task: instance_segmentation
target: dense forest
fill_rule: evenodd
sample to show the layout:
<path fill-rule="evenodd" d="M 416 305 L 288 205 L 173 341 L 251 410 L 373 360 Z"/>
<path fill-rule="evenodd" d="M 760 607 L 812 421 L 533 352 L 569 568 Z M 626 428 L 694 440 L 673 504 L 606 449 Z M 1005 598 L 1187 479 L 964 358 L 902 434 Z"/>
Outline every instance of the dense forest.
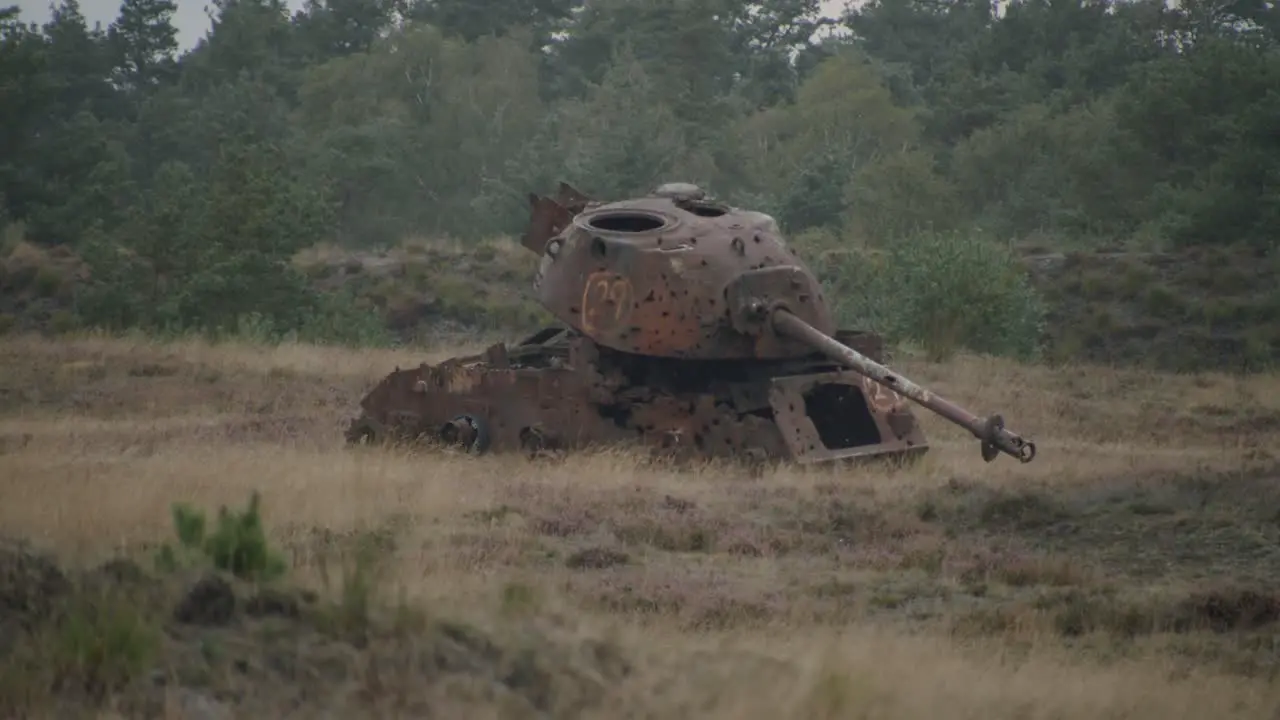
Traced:
<path fill-rule="evenodd" d="M 828 20 L 811 0 L 313 0 L 293 15 L 281 0 L 210 0 L 211 29 L 193 49 L 178 52 L 171 0 L 125 0 L 108 28 L 88 26 L 75 0 L 62 0 L 42 26 L 0 9 L 0 204 L 8 326 L 41 316 L 44 327 L 136 328 L 151 332 L 220 332 L 249 325 L 310 340 L 373 341 L 384 335 L 386 300 L 327 285 L 291 259 L 317 243 L 366 253 L 421 237 L 473 248 L 522 230 L 529 192 L 551 192 L 561 179 L 596 197 L 615 197 L 671 181 L 696 182 L 723 199 L 772 213 L 840 297 L 842 316 L 904 340 L 997 353 L 1136 360 L 1149 353 L 1165 365 L 1257 367 L 1280 357 L 1280 285 L 1275 251 L 1280 224 L 1280 6 L 1266 0 L 1125 1 L 1085 0 L 870 0 Z"/>

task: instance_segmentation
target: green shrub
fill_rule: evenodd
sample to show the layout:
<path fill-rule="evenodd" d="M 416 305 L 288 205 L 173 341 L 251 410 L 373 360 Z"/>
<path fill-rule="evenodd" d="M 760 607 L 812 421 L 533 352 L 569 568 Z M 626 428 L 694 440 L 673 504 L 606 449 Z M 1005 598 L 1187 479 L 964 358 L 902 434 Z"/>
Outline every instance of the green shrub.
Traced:
<path fill-rule="evenodd" d="M 827 291 L 842 326 L 867 328 L 884 334 L 889 340 L 919 343 L 934 360 L 943 360 L 959 349 L 1028 360 L 1039 356 L 1046 309 L 1018 256 L 1007 246 L 978 235 L 955 232 L 923 232 L 895 242 L 883 249 L 853 248 L 848 252 L 828 254 L 828 261 L 814 263 L 828 285 Z"/>
<path fill-rule="evenodd" d="M 6 258 L 15 250 L 25 237 L 25 225 L 20 222 L 8 221 L 0 220 L 0 258 Z"/>
<path fill-rule="evenodd" d="M 339 292 L 317 294 L 315 311 L 306 317 L 296 335 L 298 340 L 316 344 L 335 344 L 360 347 L 384 347 L 391 344 L 391 335 L 378 312 L 361 306 L 352 292 L 344 290 Z"/>
<path fill-rule="evenodd" d="M 391 336 L 378 313 L 361 306 L 350 292 L 316 293 L 311 310 L 304 314 L 298 328 L 283 329 L 269 316 L 259 312 L 253 312 L 237 317 L 234 329 L 217 333 L 222 337 L 257 345 L 264 345 L 297 341 L 319 345 L 334 344 L 352 347 L 385 347 L 391 343 Z"/>
<path fill-rule="evenodd" d="M 184 504 L 175 504 L 172 511 L 175 532 L 178 542 L 177 548 L 166 543 L 159 551 L 155 561 L 161 570 L 171 571 L 178 568 L 206 562 L 221 570 L 247 580 L 270 580 L 282 576 L 286 569 L 285 561 L 269 547 L 260 512 L 260 495 L 254 491 L 245 512 L 232 512 L 224 505 L 219 511 L 216 525 L 211 533 L 207 532 L 207 519 L 203 513 Z"/>
<path fill-rule="evenodd" d="M 66 310 L 56 310 L 50 315 L 49 326 L 52 331 L 57 334 L 66 334 L 76 329 L 79 325 L 79 321 L 77 317 L 73 312 Z"/>

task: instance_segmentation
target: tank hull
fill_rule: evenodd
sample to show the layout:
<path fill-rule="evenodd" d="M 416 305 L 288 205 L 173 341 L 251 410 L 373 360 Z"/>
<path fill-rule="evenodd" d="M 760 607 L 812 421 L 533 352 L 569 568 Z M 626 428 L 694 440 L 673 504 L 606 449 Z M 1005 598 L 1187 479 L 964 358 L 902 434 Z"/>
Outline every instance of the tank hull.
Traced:
<path fill-rule="evenodd" d="M 927 440 L 904 398 L 859 374 L 817 356 L 779 360 L 681 360 L 630 354 L 602 347 L 572 329 L 548 328 L 516 344 L 496 344 L 480 354 L 393 371 L 368 393 L 361 403 L 363 414 L 347 428 L 348 442 L 420 442 L 458 446 L 474 453 L 541 453 L 633 444 L 658 454 L 684 459 L 732 458 L 759 462 L 784 461 L 806 464 L 875 457 L 914 456 L 927 451 Z M 878 336 L 844 331 L 836 336 L 875 357 L 880 354 Z"/>

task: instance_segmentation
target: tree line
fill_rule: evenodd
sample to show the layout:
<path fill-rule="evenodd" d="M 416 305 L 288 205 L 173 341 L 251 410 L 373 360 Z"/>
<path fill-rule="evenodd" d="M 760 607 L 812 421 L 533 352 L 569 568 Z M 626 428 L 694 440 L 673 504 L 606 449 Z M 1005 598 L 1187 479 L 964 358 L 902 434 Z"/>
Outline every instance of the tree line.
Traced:
<path fill-rule="evenodd" d="M 282 0 L 211 0 L 209 32 L 193 48 L 179 53 L 171 0 L 124 0 L 109 27 L 89 27 L 75 0 L 60 0 L 44 25 L 29 24 L 15 8 L 0 11 L 0 219 L 39 247 L 71 247 L 93 270 L 75 302 L 84 322 L 111 327 L 210 329 L 256 312 L 277 327 L 321 331 L 356 321 L 350 302 L 318 292 L 281 261 L 317 241 L 376 248 L 415 234 L 471 240 L 519 232 L 527 216 L 526 193 L 550 191 L 562 179 L 597 197 L 621 197 L 674 179 L 699 183 L 723 199 L 773 213 L 787 233 L 823 250 L 854 313 L 920 333 L 967 321 L 938 315 L 962 291 L 973 316 L 970 346 L 1029 354 L 1044 312 L 1000 247 L 1032 242 L 1054 248 L 1111 246 L 1150 249 L 1220 244 L 1262 254 L 1274 251 L 1280 216 L 1280 7 L 1263 0 L 1191 0 L 1170 8 L 1161 0 L 872 0 L 828 20 L 813 0 L 312 0 L 292 14 Z M 851 248 L 872 252 L 884 265 L 842 261 Z M 1001 313 L 996 333 L 986 312 Z"/>

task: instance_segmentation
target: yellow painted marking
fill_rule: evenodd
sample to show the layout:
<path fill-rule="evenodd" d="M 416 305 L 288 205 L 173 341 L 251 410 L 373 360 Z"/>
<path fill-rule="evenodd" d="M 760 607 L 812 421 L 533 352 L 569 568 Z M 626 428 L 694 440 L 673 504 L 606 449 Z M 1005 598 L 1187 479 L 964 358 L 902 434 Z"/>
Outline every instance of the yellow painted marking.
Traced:
<path fill-rule="evenodd" d="M 589 334 L 598 330 L 598 323 L 602 321 L 609 325 L 620 323 L 629 313 L 632 294 L 632 287 L 628 278 L 616 276 L 614 273 L 602 271 L 589 276 L 585 285 L 582 298 L 581 319 L 583 330 Z"/>
<path fill-rule="evenodd" d="M 897 392 L 885 387 L 879 383 L 870 380 L 866 380 L 865 384 L 870 405 L 876 410 L 880 412 L 887 412 L 897 405 L 901 403 L 901 397 Z"/>

